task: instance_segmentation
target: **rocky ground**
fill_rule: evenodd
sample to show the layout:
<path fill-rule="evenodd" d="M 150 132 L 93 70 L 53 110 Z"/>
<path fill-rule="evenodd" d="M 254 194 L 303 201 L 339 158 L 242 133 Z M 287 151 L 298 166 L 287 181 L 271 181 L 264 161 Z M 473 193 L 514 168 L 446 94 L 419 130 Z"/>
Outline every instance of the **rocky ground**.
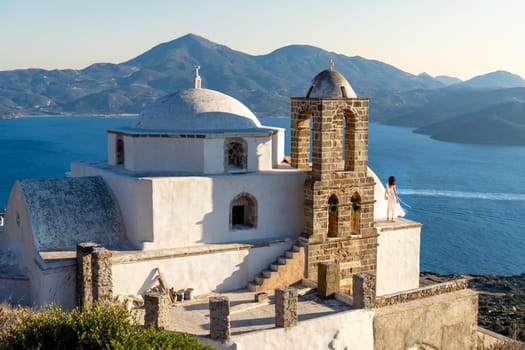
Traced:
<path fill-rule="evenodd" d="M 451 279 L 460 278 L 468 279 L 468 287 L 479 292 L 479 307 L 478 324 L 485 328 L 518 340 L 525 341 L 525 272 L 519 275 L 513 276 L 481 275 L 443 275 L 424 271 L 421 275 L 421 285 L 443 282 Z"/>

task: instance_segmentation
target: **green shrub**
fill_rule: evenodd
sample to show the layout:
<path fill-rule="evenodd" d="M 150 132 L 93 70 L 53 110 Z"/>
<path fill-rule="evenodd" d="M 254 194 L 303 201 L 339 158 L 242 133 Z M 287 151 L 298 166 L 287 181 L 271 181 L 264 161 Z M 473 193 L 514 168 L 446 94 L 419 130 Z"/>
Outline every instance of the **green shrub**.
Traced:
<path fill-rule="evenodd" d="M 202 345 L 196 338 L 188 335 L 143 328 L 131 323 L 128 312 L 122 307 L 110 307 L 94 306 L 93 308 L 80 311 L 63 312 L 57 307 L 50 308 L 45 312 L 26 315 L 20 322 L 8 328 L 0 337 L 0 350 L 43 349 L 132 349 L 178 349 L 201 350 L 212 349 Z"/>

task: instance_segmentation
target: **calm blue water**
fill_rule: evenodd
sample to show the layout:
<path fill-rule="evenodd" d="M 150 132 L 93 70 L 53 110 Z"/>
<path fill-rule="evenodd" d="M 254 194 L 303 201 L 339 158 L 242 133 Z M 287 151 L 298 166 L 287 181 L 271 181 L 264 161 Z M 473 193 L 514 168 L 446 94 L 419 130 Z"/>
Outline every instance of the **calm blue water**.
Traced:
<path fill-rule="evenodd" d="M 411 129 L 371 124 L 369 144 L 369 165 L 385 183 L 388 175 L 395 175 L 398 180 L 398 191 L 402 200 L 410 206 L 407 217 L 423 223 L 421 250 L 421 260 L 422 270 L 430 270 L 442 273 L 480 273 L 513 274 L 525 271 L 525 227 L 523 220 L 525 209 L 525 147 L 512 147 L 467 145 L 435 141 L 426 136 L 412 133 Z M 106 159 L 106 129 L 131 125 L 133 118 L 118 118 L 108 119 L 89 117 L 39 117 L 10 120 L 0 120 L 0 208 L 6 205 L 10 189 L 17 178 L 62 177 L 69 169 L 69 162 L 76 160 L 95 160 Z M 263 124 L 288 127 L 290 120 L 283 118 L 260 118 Z"/>

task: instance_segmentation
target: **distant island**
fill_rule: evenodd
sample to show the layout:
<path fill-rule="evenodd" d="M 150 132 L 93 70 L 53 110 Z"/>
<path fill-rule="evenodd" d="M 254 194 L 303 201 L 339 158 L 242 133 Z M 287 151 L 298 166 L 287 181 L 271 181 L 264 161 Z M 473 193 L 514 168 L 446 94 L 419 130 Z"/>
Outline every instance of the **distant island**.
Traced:
<path fill-rule="evenodd" d="M 161 44 L 130 60 L 119 64 L 98 63 L 81 70 L 64 69 L 60 70 L 26 69 L 0 72 L 0 118 L 11 118 L 26 115 L 96 115 L 101 116 L 136 115 L 148 104 L 157 98 L 192 85 L 192 67 L 198 63 L 202 68 L 203 86 L 226 92 L 240 100 L 260 116 L 281 116 L 289 114 L 289 96 L 302 96 L 310 78 L 332 58 L 336 64 L 335 68 L 347 77 L 359 96 L 371 98 L 370 116 L 372 121 L 414 128 L 416 132 L 427 134 L 436 139 L 455 142 L 487 144 L 525 145 L 525 79 L 505 71 L 493 72 L 464 81 L 454 77 L 444 76 L 433 77 L 425 73 L 414 75 L 382 62 L 357 56 L 349 57 L 306 45 L 293 45 L 284 47 L 264 55 L 255 56 L 236 51 L 193 34 L 189 34 L 175 40 Z"/>
<path fill-rule="evenodd" d="M 517 145 L 525 145 L 525 103 L 519 102 L 510 102 L 504 104 L 457 116 L 447 120 L 434 123 L 416 129 L 417 133 L 429 134 L 433 138 L 446 141 L 467 143 L 484 144 Z"/>

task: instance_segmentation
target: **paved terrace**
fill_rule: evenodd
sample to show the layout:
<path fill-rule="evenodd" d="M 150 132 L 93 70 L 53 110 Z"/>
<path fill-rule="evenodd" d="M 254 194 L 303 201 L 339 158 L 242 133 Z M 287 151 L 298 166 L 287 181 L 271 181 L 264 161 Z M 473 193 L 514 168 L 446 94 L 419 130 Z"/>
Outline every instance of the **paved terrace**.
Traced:
<path fill-rule="evenodd" d="M 275 314 L 274 291 L 267 291 L 269 299 L 258 303 L 254 301 L 255 292 L 244 289 L 227 293 L 213 293 L 201 296 L 189 301 L 178 302 L 171 306 L 169 317 L 170 325 L 167 330 L 178 331 L 200 336 L 209 336 L 209 315 L 208 298 L 214 296 L 227 296 L 230 300 L 230 311 L 231 335 L 235 336 L 251 331 L 275 328 Z M 350 306 L 334 299 L 328 299 L 324 300 L 317 297 L 314 289 L 297 286 L 299 296 L 298 301 L 298 320 L 302 321 L 350 310 Z M 141 324 L 144 319 L 144 309 L 137 309 L 137 318 Z"/>

